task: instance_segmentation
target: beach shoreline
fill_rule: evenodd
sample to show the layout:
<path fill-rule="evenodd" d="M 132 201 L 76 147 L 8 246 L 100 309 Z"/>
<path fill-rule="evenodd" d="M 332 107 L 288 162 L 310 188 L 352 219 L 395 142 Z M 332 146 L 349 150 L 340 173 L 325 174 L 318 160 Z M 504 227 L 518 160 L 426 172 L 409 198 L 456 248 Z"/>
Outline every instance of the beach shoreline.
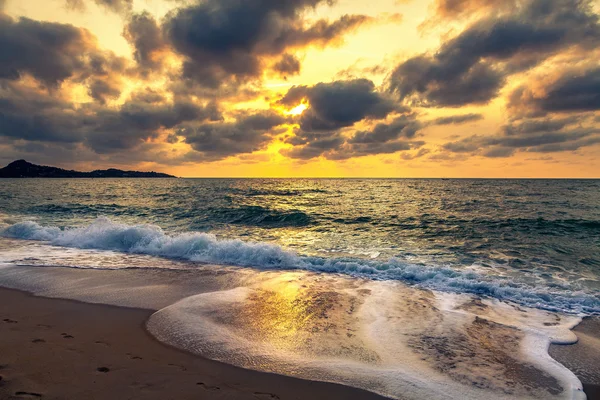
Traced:
<path fill-rule="evenodd" d="M 583 388 L 589 400 L 600 400 L 600 317 L 586 317 L 572 330 L 578 338 L 578 342 L 570 345 L 551 344 L 548 351 L 549 355 L 553 358 L 558 361 L 573 372 L 583 384 Z"/>
<path fill-rule="evenodd" d="M 305 380 L 244 369 L 206 359 L 166 345 L 153 338 L 145 329 L 145 323 L 153 312 L 149 310 L 85 303 L 79 301 L 39 297 L 17 290 L 0 288 L 0 399 L 40 398 L 47 399 L 162 399 L 166 398 L 189 399 L 348 399 L 385 399 L 377 394 L 337 384 Z"/>

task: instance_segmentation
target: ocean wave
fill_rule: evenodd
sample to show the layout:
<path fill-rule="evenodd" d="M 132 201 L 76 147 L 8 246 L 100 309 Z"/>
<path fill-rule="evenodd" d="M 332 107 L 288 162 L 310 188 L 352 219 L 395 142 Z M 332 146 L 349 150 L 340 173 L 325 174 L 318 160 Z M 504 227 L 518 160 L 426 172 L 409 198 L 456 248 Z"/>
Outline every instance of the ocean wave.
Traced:
<path fill-rule="evenodd" d="M 307 214 L 298 210 L 280 211 L 258 206 L 242 206 L 230 208 L 224 207 L 208 209 L 208 214 L 210 217 L 209 222 L 217 221 L 222 223 L 244 225 L 267 227 L 301 227 L 310 225 L 312 221 L 311 217 Z"/>
<path fill-rule="evenodd" d="M 343 258 L 307 257 L 282 248 L 278 245 L 258 242 L 245 242 L 238 239 L 218 239 L 214 234 L 191 232 L 175 235 L 168 235 L 160 227 L 151 225 L 131 225 L 116 223 L 105 217 L 101 217 L 86 227 L 61 229 L 57 227 L 45 227 L 31 221 L 16 223 L 3 229 L 0 235 L 11 238 L 44 241 L 54 245 L 87 249 L 99 249 L 150 255 L 213 264 L 249 267 L 260 269 L 302 269 L 316 272 L 345 274 L 357 277 L 378 280 L 397 280 L 429 289 L 449 292 L 474 294 L 512 301 L 524 305 L 548 310 L 575 313 L 600 314 L 600 294 L 587 292 L 561 282 L 548 282 L 544 285 L 528 283 L 493 275 L 488 275 L 463 267 L 454 268 L 443 266 L 412 264 L 396 258 L 385 261 Z"/>
<path fill-rule="evenodd" d="M 75 204 L 45 204 L 33 206 L 28 209 L 27 212 L 36 214 L 45 213 L 80 214 L 84 215 L 96 213 L 96 214 L 101 213 L 114 212 L 125 209 L 127 207 L 112 203 L 114 204 L 97 204 L 93 205 Z"/>
<path fill-rule="evenodd" d="M 130 207 L 112 203 L 110 204 L 96 204 L 92 205 L 80 204 L 45 204 L 33 206 L 26 210 L 28 214 L 52 214 L 96 216 L 97 217 L 105 215 L 118 216 L 127 215 L 144 217 L 150 214 L 169 214 L 175 219 L 199 219 L 207 225 L 218 223 L 252 226 L 258 226 L 266 228 L 295 227 L 303 227 L 313 224 L 313 219 L 307 214 L 298 210 L 276 210 L 259 206 L 216 207 L 189 211 L 168 207 L 164 208 Z"/>

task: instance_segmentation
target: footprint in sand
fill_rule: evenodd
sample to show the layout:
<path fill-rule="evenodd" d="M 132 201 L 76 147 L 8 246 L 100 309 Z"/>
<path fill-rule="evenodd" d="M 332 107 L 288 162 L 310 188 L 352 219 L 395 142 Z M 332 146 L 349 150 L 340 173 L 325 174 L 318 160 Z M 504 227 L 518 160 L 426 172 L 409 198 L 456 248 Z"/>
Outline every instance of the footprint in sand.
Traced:
<path fill-rule="evenodd" d="M 38 327 L 44 328 L 48 329 L 53 327 L 51 325 L 41 324 L 37 324 Z"/>
<path fill-rule="evenodd" d="M 72 339 L 75 337 L 71 335 L 66 333 L 63 333 L 61 334 L 64 339 Z"/>
<path fill-rule="evenodd" d="M 37 338 L 39 339 L 34 339 L 30 342 L 35 343 L 43 343 L 47 342 L 43 339 L 41 339 Z"/>
<path fill-rule="evenodd" d="M 4 321 L 2 322 L 14 324 L 19 322 L 8 318 L 6 318 L 2 320 Z"/>
<path fill-rule="evenodd" d="M 33 392 L 31 392 L 19 391 L 15 393 L 15 396 L 21 398 L 41 398 L 42 396 L 41 394 Z"/>
<path fill-rule="evenodd" d="M 182 371 L 187 371 L 187 368 L 183 366 L 175 364 L 169 363 L 168 366 L 179 368 Z"/>
<path fill-rule="evenodd" d="M 110 345 L 106 342 L 102 341 L 95 341 L 95 344 L 99 344 L 101 345 L 108 346 Z"/>
<path fill-rule="evenodd" d="M 211 391 L 215 391 L 220 390 L 220 388 L 216 386 L 211 386 L 204 384 L 206 383 L 201 382 L 197 382 L 197 385 L 201 387 L 206 390 Z"/>
<path fill-rule="evenodd" d="M 261 392 L 254 392 L 254 395 L 260 399 L 269 399 L 276 400 L 280 399 L 280 397 L 276 395 L 271 393 Z"/>
<path fill-rule="evenodd" d="M 103 373 L 107 373 L 111 370 L 109 368 L 105 367 L 99 367 L 98 366 L 97 371 Z"/>
<path fill-rule="evenodd" d="M 132 355 L 131 353 L 126 353 L 126 354 L 130 359 L 135 360 L 142 360 L 142 357 Z"/>

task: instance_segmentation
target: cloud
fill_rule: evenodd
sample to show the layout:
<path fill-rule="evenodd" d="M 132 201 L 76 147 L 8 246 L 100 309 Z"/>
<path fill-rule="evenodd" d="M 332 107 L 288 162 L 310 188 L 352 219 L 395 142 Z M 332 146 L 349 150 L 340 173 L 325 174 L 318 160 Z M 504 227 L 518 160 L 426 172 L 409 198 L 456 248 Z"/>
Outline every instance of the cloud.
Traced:
<path fill-rule="evenodd" d="M 282 151 L 290 157 L 301 159 L 309 159 L 323 156 L 329 159 L 338 160 L 376 154 L 387 154 L 414 148 L 417 144 L 411 140 L 422 127 L 414 115 L 408 113 L 409 109 L 398 104 L 386 94 L 378 91 L 372 81 L 365 79 L 350 79 L 317 84 L 313 86 L 293 86 L 277 101 L 277 105 L 291 108 L 301 103 L 306 105 L 307 109 L 295 121 L 298 126 L 294 131 L 294 135 L 284 140 L 295 147 Z M 372 125 L 367 129 L 354 129 L 354 125 L 358 123 Z"/>
<path fill-rule="evenodd" d="M 438 22 L 443 19 L 458 19 L 468 17 L 474 14 L 486 14 L 510 11 L 518 7 L 519 2 L 516 0 L 436 0 L 434 4 L 434 21 Z"/>
<path fill-rule="evenodd" d="M 106 7 L 108 9 L 117 13 L 121 13 L 130 12 L 132 8 L 133 4 L 133 0 L 94 0 L 96 4 Z"/>
<path fill-rule="evenodd" d="M 127 74 L 126 61 L 110 52 L 99 50 L 96 46 L 96 40 L 88 31 L 66 24 L 36 21 L 26 18 L 14 19 L 0 12 L 0 22 L 3 26 L 0 30 L 0 80 L 8 80 L 17 81 L 26 76 L 31 76 L 48 88 L 56 88 L 66 80 L 88 85 L 89 94 L 94 98 L 103 102 L 110 97 L 117 97 L 120 93 L 120 77 Z"/>
<path fill-rule="evenodd" d="M 293 86 L 277 103 L 289 107 L 293 107 L 303 102 L 308 102 L 308 107 L 303 113 L 298 123 L 303 131 L 329 131 L 351 126 L 355 123 L 364 119 L 380 119 L 395 111 L 405 110 L 396 104 L 392 99 L 377 91 L 372 81 L 365 79 L 356 79 L 352 80 L 344 80 L 327 83 L 320 83 L 313 86 Z"/>
<path fill-rule="evenodd" d="M 388 154 L 421 147 L 425 142 L 413 140 L 423 125 L 417 121 L 413 115 L 401 115 L 388 122 L 379 122 L 369 129 L 356 131 L 349 135 L 344 135 L 341 130 L 325 131 L 305 131 L 301 129 L 297 129 L 292 137 L 287 139 L 286 143 L 294 145 L 293 149 L 284 151 L 290 158 L 309 159 L 322 156 L 332 160 L 341 160 L 369 155 Z"/>
<path fill-rule="evenodd" d="M 96 100 L 102 103 L 106 103 L 107 100 L 117 98 L 120 96 L 121 92 L 120 88 L 120 84 L 112 81 L 107 80 L 95 79 L 89 84 L 89 88 L 88 92 L 91 97 Z"/>
<path fill-rule="evenodd" d="M 298 131 L 295 136 L 286 142 L 297 146 L 290 150 L 283 151 L 283 153 L 292 158 L 307 160 L 319 157 L 341 148 L 345 141 L 344 137 L 338 132 L 306 132 Z"/>
<path fill-rule="evenodd" d="M 85 4 L 83 0 L 65 0 L 65 7 L 69 10 L 77 11 L 81 12 L 85 11 Z"/>
<path fill-rule="evenodd" d="M 28 73 L 48 85 L 55 85 L 68 78 L 85 68 L 86 61 L 83 55 L 87 52 L 89 45 L 89 34 L 85 31 L 70 25 L 36 21 L 26 18 L 14 19 L 4 14 L 0 14 L 0 23 L 2 27 L 0 31 L 0 79 L 19 79 L 23 73 Z"/>
<path fill-rule="evenodd" d="M 537 84 L 538 88 L 525 85 L 518 88 L 511 94 L 509 107 L 517 112 L 527 112 L 541 115 L 558 112 L 567 113 L 594 111 L 600 110 L 600 68 L 596 67 L 585 71 L 566 71 L 557 79 L 543 85 Z"/>
<path fill-rule="evenodd" d="M 279 61 L 276 62 L 273 67 L 273 70 L 277 72 L 283 76 L 287 76 L 299 74 L 301 69 L 301 64 L 297 57 L 291 54 L 284 54 Z"/>
<path fill-rule="evenodd" d="M 103 7 L 113 12 L 121 14 L 127 14 L 131 12 L 133 5 L 133 0 L 93 0 L 95 4 Z M 66 8 L 75 11 L 84 12 L 86 9 L 85 0 L 65 0 L 65 4 Z"/>
<path fill-rule="evenodd" d="M 373 129 L 366 131 L 358 131 L 347 141 L 352 144 L 385 143 L 392 141 L 399 138 L 413 138 L 418 131 L 422 128 L 422 124 L 416 120 L 413 116 L 407 115 L 401 115 L 395 119 L 390 123 L 378 123 Z"/>
<path fill-rule="evenodd" d="M 421 148 L 418 152 L 414 153 L 401 153 L 400 158 L 406 161 L 409 161 L 417 159 L 431 153 L 431 149 Z"/>
<path fill-rule="evenodd" d="M 137 91 L 136 91 L 131 94 L 131 101 L 135 102 L 148 103 L 152 104 L 153 103 L 161 103 L 166 101 L 165 96 L 158 91 L 148 87 Z"/>
<path fill-rule="evenodd" d="M 286 119 L 282 116 L 272 111 L 259 111 L 261 112 L 245 113 L 237 118 L 235 122 L 227 122 L 207 123 L 197 126 L 184 127 L 177 131 L 177 135 L 183 137 L 185 142 L 189 144 L 197 152 L 201 153 L 197 158 L 205 160 L 216 160 L 240 154 L 251 153 L 265 147 L 273 139 L 273 129 L 285 123 Z"/>
<path fill-rule="evenodd" d="M 151 70 L 156 69 L 161 67 L 161 55 L 166 50 L 167 46 L 163 38 L 161 29 L 154 17 L 147 12 L 132 15 L 125 25 L 123 35 L 134 49 L 134 58 L 145 74 Z"/>
<path fill-rule="evenodd" d="M 172 104 L 125 103 L 117 112 L 111 109 L 102 109 L 97 111 L 94 118 L 86 123 L 88 127 L 83 129 L 86 133 L 86 143 L 95 151 L 99 153 L 118 151 L 133 148 L 142 142 L 152 138 L 156 138 L 162 129 L 169 129 L 178 127 L 183 122 L 209 120 L 212 115 L 212 110 L 193 103 L 183 102 L 176 102 Z"/>
<path fill-rule="evenodd" d="M 185 58 L 183 66 L 183 76 L 208 87 L 218 87 L 228 81 L 243 82 L 253 78 L 259 78 L 266 67 L 265 60 L 276 57 L 290 49 L 313 45 L 323 46 L 338 41 L 343 34 L 370 20 L 370 18 L 362 15 L 346 15 L 334 21 L 319 20 L 311 24 L 304 20 L 303 14 L 305 10 L 328 2 L 324 0 L 287 0 L 264 2 L 257 2 L 233 0 L 207 0 L 196 4 L 183 7 L 169 14 L 163 28 L 166 36 L 175 50 Z"/>
<path fill-rule="evenodd" d="M 388 81 L 388 91 L 398 94 L 401 99 L 416 104 L 428 106 L 447 106 L 456 107 L 468 104 L 485 104 L 497 96 L 500 89 L 504 86 L 507 76 L 531 68 L 562 49 L 573 46 L 592 49 L 600 45 L 600 27 L 597 16 L 593 11 L 590 0 L 558 0 L 550 2 L 543 0 L 531 0 L 511 14 L 484 18 L 471 25 L 458 35 L 444 43 L 434 55 L 424 54 L 408 59 L 396 67 Z"/>
<path fill-rule="evenodd" d="M 527 135 L 546 132 L 559 131 L 571 125 L 579 124 L 582 119 L 578 116 L 570 116 L 572 117 L 558 118 L 552 118 L 530 119 L 517 123 L 513 123 L 503 126 L 502 131 L 507 136 Z"/>
<path fill-rule="evenodd" d="M 500 134 L 491 136 L 474 135 L 455 141 L 446 143 L 442 146 L 445 151 L 452 153 L 463 153 L 488 157 L 508 157 L 517 152 L 532 152 L 545 153 L 571 151 L 600 143 L 600 129 L 592 123 L 592 118 L 585 116 L 576 117 L 531 119 L 504 126 Z"/>
<path fill-rule="evenodd" d="M 179 101 L 172 103 L 149 103 L 132 100 L 116 108 L 90 103 L 76 107 L 67 101 L 56 98 L 45 92 L 37 89 L 24 87 L 15 82 L 7 81 L 0 85 L 0 136 L 15 141 L 25 141 L 43 143 L 70 143 L 83 145 L 95 152 L 101 154 L 133 149 L 145 141 L 159 136 L 163 130 L 172 129 L 185 122 L 209 120 L 217 117 L 214 105 L 208 104 L 204 106 L 189 102 Z"/>
<path fill-rule="evenodd" d="M 433 120 L 428 123 L 431 125 L 453 125 L 462 124 L 467 122 L 471 122 L 478 121 L 484 119 L 482 114 L 471 113 L 469 114 L 457 115 L 445 117 L 441 117 Z"/>

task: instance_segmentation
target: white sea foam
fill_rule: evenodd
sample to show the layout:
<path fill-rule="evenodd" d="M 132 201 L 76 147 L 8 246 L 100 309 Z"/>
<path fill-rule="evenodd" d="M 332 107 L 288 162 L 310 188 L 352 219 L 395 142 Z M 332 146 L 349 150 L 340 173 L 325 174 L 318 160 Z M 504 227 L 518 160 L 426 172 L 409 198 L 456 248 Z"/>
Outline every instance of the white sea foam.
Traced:
<path fill-rule="evenodd" d="M 329 276 L 324 279 L 294 271 L 252 286 L 191 296 L 155 313 L 148 322 L 149 331 L 160 340 L 181 348 L 243 367 L 319 380 L 332 381 L 366 389 L 394 398 L 423 399 L 507 399 L 511 398 L 582 399 L 581 384 L 573 374 L 548 356 L 545 347 L 554 335 L 572 343 L 577 339 L 569 330 L 579 319 L 575 317 L 563 317 L 555 326 L 556 314 L 485 301 L 469 307 L 472 297 L 462 295 L 437 295 L 398 283 L 364 281 L 353 283 L 341 277 Z M 513 375 L 519 368 L 527 373 L 521 377 Z"/>
<path fill-rule="evenodd" d="M 102 216 L 93 223 L 84 227 L 63 229 L 43 226 L 31 221 L 16 223 L 3 229 L 1 235 L 5 237 L 31 240 L 46 241 L 53 245 L 86 249 L 98 249 L 150 255 L 206 263 L 247 267 L 272 270 L 298 269 L 319 272 L 338 273 L 378 280 L 399 280 L 426 288 L 448 292 L 477 294 L 516 302 L 524 305 L 554 311 L 591 314 L 600 313 L 600 294 L 582 291 L 563 282 L 554 282 L 532 285 L 530 275 L 521 281 L 478 272 L 463 266 L 446 266 L 411 264 L 397 258 L 392 258 L 386 261 L 362 259 L 312 257 L 302 256 L 274 244 L 247 242 L 236 240 L 219 239 L 213 234 L 192 232 L 169 236 L 159 227 L 151 225 L 131 225 L 116 223 Z"/>

